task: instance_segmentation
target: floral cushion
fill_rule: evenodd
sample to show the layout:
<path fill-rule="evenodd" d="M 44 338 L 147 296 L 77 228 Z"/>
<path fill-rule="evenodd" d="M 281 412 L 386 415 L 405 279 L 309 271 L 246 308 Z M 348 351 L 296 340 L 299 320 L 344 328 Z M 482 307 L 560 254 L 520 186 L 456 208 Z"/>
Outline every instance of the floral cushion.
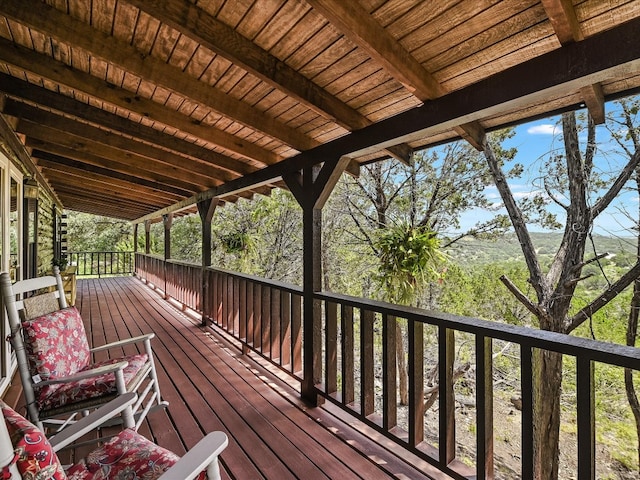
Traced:
<path fill-rule="evenodd" d="M 109 373 L 68 383 L 50 385 L 39 388 L 35 385 L 36 399 L 40 409 L 50 410 L 71 403 L 89 400 L 116 393 L 115 373 Z M 84 370 L 125 361 L 129 362 L 123 371 L 125 385 L 129 385 L 131 381 L 140 371 L 144 367 L 148 360 L 147 354 L 137 354 L 109 360 L 89 365 Z"/>
<path fill-rule="evenodd" d="M 90 358 L 89 347 L 82 319 L 79 313 L 75 307 L 69 307 L 23 322 L 23 333 L 25 346 L 32 375 L 39 375 L 41 380 L 54 379 L 71 375 L 85 368 L 89 364 Z"/>
<path fill-rule="evenodd" d="M 102 446 L 90 453 L 84 460 L 70 468 L 67 473 L 69 480 L 95 480 L 118 479 L 155 480 L 178 461 L 179 457 L 173 453 L 151 442 L 141 435 L 130 429 L 126 429 Z M 199 475 L 198 480 L 206 480 L 206 472 Z"/>
<path fill-rule="evenodd" d="M 0 400 L 0 406 L 7 425 L 12 444 L 17 454 L 16 466 L 24 479 L 44 479 L 63 480 L 67 478 L 62 468 L 58 458 L 44 434 L 36 427 Z"/>

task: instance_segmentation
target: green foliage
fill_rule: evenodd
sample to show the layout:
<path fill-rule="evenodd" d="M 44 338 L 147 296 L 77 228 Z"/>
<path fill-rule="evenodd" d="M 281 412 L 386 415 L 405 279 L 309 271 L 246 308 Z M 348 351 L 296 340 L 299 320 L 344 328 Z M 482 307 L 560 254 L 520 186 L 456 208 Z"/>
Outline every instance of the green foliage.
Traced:
<path fill-rule="evenodd" d="M 101 216 L 96 216 L 84 213 L 74 212 L 69 212 L 68 217 L 68 234 L 69 250 L 73 252 L 84 251 L 114 251 L 124 240 L 129 246 L 132 242 L 133 226 L 127 221 Z"/>
<path fill-rule="evenodd" d="M 406 224 L 401 224 L 381 231 L 377 239 L 376 246 L 379 252 L 379 260 L 378 279 L 389 300 L 403 304 L 411 304 L 416 298 L 429 280 L 438 274 L 437 267 L 445 261 L 445 255 L 439 250 L 440 244 L 436 234 L 423 227 L 416 227 Z"/>

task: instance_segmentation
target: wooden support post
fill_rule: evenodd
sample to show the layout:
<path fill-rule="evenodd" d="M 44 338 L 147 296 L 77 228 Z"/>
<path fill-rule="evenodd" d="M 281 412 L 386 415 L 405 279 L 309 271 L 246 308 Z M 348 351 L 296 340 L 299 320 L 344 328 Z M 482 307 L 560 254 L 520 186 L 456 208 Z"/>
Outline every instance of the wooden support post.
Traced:
<path fill-rule="evenodd" d="M 351 161 L 350 157 L 342 157 L 311 167 L 306 167 L 303 171 L 284 175 L 283 179 L 302 208 L 303 212 L 303 341 L 304 348 L 303 365 L 303 378 L 301 386 L 302 397 L 315 407 L 321 403 L 316 387 L 322 380 L 322 317 L 322 306 L 320 301 L 315 299 L 315 293 L 322 290 L 321 252 L 321 240 L 322 208 L 329 197 L 339 178 Z"/>
<path fill-rule="evenodd" d="M 211 319 L 211 311 L 210 292 L 208 279 L 210 278 L 205 269 L 211 266 L 212 262 L 211 256 L 212 246 L 212 241 L 211 228 L 213 215 L 218 204 L 218 198 L 213 198 L 199 202 L 197 206 L 202 225 L 202 284 L 201 295 L 202 325 L 206 327 L 208 318 Z"/>
<path fill-rule="evenodd" d="M 150 254 L 150 247 L 151 241 L 150 237 L 151 221 L 146 219 L 144 223 L 145 227 L 145 254 Z"/>

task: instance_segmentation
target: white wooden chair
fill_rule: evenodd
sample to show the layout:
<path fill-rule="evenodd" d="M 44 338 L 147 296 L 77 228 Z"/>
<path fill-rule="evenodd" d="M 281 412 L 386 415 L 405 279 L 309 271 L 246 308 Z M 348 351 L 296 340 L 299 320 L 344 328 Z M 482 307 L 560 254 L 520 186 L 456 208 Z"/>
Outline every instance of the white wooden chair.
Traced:
<path fill-rule="evenodd" d="M 150 441 L 132 429 L 125 429 L 74 464 L 62 467 L 56 453 L 87 433 L 92 431 L 109 419 L 125 411 L 137 400 L 134 393 L 126 393 L 106 404 L 49 439 L 37 428 L 1 401 L 0 405 L 4 419 L 0 424 L 0 478 L 22 479 L 85 480 L 97 478 L 143 478 L 147 480 L 186 480 L 197 479 L 220 480 L 218 457 L 229 442 L 225 433 L 218 431 L 208 434 L 181 458 Z"/>
<path fill-rule="evenodd" d="M 0 289 L 11 329 L 10 340 L 16 355 L 26 403 L 28 418 L 45 432 L 45 426 L 59 431 L 79 412 L 84 414 L 127 392 L 137 392 L 138 398 L 132 407 L 123 414 L 125 426 L 137 429 L 150 410 L 168 405 L 161 398 L 151 345 L 152 333 L 96 347 L 90 349 L 81 316 L 75 307 L 67 307 L 61 278 L 56 267 L 53 275 L 20 281 L 12 285 L 8 272 L 0 274 Z M 122 346 L 141 343 L 144 352 L 134 355 L 122 356 Z M 95 353 L 114 349 L 119 352 L 106 361 L 96 362 L 94 358 Z M 26 293 L 37 292 L 35 296 L 24 298 Z M 40 293 L 52 289 L 50 293 Z"/>

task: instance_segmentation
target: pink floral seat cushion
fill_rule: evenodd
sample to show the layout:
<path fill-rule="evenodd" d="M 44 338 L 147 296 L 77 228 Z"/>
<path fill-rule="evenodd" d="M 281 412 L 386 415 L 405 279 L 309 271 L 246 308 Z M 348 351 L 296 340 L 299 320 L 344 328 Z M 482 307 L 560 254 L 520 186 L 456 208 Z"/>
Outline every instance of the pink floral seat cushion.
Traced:
<path fill-rule="evenodd" d="M 60 384 L 50 385 L 40 388 L 35 387 L 36 397 L 40 409 L 54 409 L 68 404 L 95 399 L 106 395 L 115 394 L 117 390 L 114 373 L 108 373 L 99 376 L 87 378 L 82 380 Z M 89 365 L 86 370 L 127 360 L 128 364 L 123 370 L 125 385 L 129 385 L 132 380 L 137 377 L 140 371 L 147 365 L 148 359 L 147 354 L 137 354 L 109 360 Z"/>
<path fill-rule="evenodd" d="M 62 468 L 58 458 L 44 434 L 36 427 L 0 400 L 0 405 L 16 455 L 15 460 L 19 473 L 26 479 L 44 479 L 63 480 L 67 478 Z"/>
<path fill-rule="evenodd" d="M 43 381 L 61 378 L 90 369 L 127 360 L 128 364 L 123 371 L 125 385 L 129 384 L 147 364 L 149 357 L 145 354 L 131 355 L 94 364 L 90 364 L 91 355 L 82 319 L 76 307 L 69 307 L 23 322 L 23 336 L 31 373 L 38 376 Z M 39 409 L 54 409 L 70 403 L 85 401 L 116 393 L 115 374 L 108 373 L 74 382 L 42 386 L 34 385 Z"/>
<path fill-rule="evenodd" d="M 92 452 L 83 460 L 69 469 L 67 473 L 69 480 L 97 480 L 120 479 L 155 480 L 178 461 L 179 457 L 173 453 L 151 442 L 141 435 L 130 429 L 126 429 L 102 446 Z M 198 480 L 206 480 L 206 472 L 199 475 Z"/>

